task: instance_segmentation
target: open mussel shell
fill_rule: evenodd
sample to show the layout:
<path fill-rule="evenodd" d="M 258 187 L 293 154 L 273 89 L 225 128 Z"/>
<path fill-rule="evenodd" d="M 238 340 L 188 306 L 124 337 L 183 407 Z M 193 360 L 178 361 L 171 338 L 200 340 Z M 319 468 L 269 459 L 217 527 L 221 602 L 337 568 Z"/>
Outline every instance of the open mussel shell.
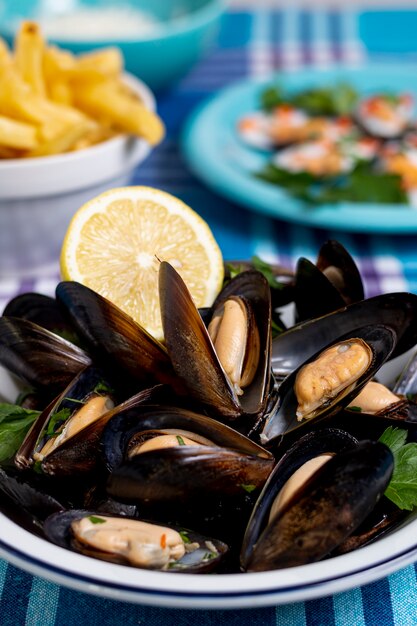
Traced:
<path fill-rule="evenodd" d="M 114 405 L 114 396 L 110 385 L 101 371 L 91 366 L 79 373 L 65 390 L 42 412 L 29 431 L 15 457 L 15 464 L 22 469 L 30 468 L 37 459 L 44 473 L 66 475 L 88 471 L 94 466 L 97 453 L 91 454 L 91 436 L 94 432 L 95 447 L 97 447 L 96 440 L 104 427 L 102 416 L 106 414 Z"/>
<path fill-rule="evenodd" d="M 318 402 L 316 408 L 300 417 L 299 404 L 295 388 L 300 377 L 299 373 L 310 364 L 317 364 L 319 359 L 325 358 L 326 351 L 321 351 L 317 353 L 298 368 L 284 380 L 277 391 L 276 402 L 261 429 L 260 438 L 262 445 L 305 425 L 336 414 L 349 404 L 369 380 L 373 378 L 376 373 L 393 352 L 396 344 L 396 334 L 391 328 L 381 325 L 374 325 L 357 329 L 354 334 L 350 333 L 341 337 L 333 344 L 328 344 L 327 349 L 336 348 L 340 345 L 344 353 L 346 348 L 356 344 L 365 348 L 369 353 L 369 363 L 356 374 L 356 363 L 349 365 L 351 369 L 351 377 L 345 381 L 346 383 L 337 393 L 324 395 L 323 400 Z M 309 367 L 313 374 L 313 378 L 309 383 L 308 389 L 303 391 L 305 395 L 311 392 L 312 395 L 321 388 L 321 380 L 314 380 L 314 366 Z M 328 374 L 329 380 L 339 382 L 335 366 L 331 365 Z"/>
<path fill-rule="evenodd" d="M 127 555 L 129 548 L 137 546 L 125 545 L 118 554 L 109 550 L 90 546 L 79 540 L 75 535 L 71 524 L 85 518 L 90 518 L 100 531 L 110 519 L 99 512 L 83 510 L 71 510 L 51 515 L 45 522 L 44 531 L 47 538 L 61 547 L 92 557 L 124 565 L 140 567 L 148 569 L 156 569 L 169 572 L 192 573 L 206 573 L 215 569 L 223 559 L 228 550 L 228 546 L 222 542 L 212 538 L 206 537 L 186 528 L 170 526 L 164 526 L 150 522 L 145 522 L 136 518 L 132 520 L 139 524 L 144 523 L 152 526 L 154 535 L 160 533 L 154 548 L 150 548 L 149 553 L 153 550 L 159 552 L 170 530 L 176 531 L 179 535 L 178 541 L 184 543 L 184 548 L 191 547 L 190 551 L 186 550 L 183 556 L 166 564 L 164 568 L 153 565 L 134 565 Z M 112 519 L 120 520 L 121 524 L 132 519 L 125 516 L 112 516 Z M 149 560 L 153 559 L 151 553 Z"/>
<path fill-rule="evenodd" d="M 3 316 L 8 317 L 15 317 L 27 320 L 36 324 L 70 341 L 76 345 L 80 345 L 81 342 L 63 309 L 55 299 L 39 293 L 34 293 L 28 292 L 17 296 L 8 302 L 3 312 Z"/>
<path fill-rule="evenodd" d="M 109 363 L 113 369 L 115 364 L 137 381 L 148 387 L 158 382 L 170 384 L 175 387 L 178 382 L 173 372 L 169 358 L 164 346 L 155 339 L 129 316 L 108 300 L 87 287 L 76 282 L 62 282 L 57 286 L 56 291 L 57 300 L 65 307 L 79 332 L 92 349 L 101 359 L 104 366 Z"/>
<path fill-rule="evenodd" d="M 338 309 L 348 304 L 362 300 L 364 296 L 364 289 L 359 271 L 353 259 L 346 249 L 338 241 L 330 240 L 321 245 L 316 265 L 304 258 L 300 258 L 297 264 L 295 276 L 295 299 L 297 321 L 315 318 Z"/>
<path fill-rule="evenodd" d="M 384 325 L 393 329 L 397 338 L 396 344 L 391 357 L 399 356 L 414 346 L 417 342 L 417 326 L 415 322 L 417 315 L 417 295 L 408 293 L 393 293 L 373 297 L 350 305 L 340 310 L 318 318 L 299 323 L 273 339 L 272 346 L 272 368 L 275 375 L 279 378 L 283 378 L 292 372 L 313 355 L 323 349 L 330 343 L 337 341 L 343 335 L 349 333 L 353 336 L 357 330 L 365 326 L 376 324 Z"/>
<path fill-rule="evenodd" d="M 92 363 L 89 355 L 81 349 L 68 341 L 28 320 L 10 317 L 0 317 L 0 363 L 24 382 L 37 389 L 43 389 L 51 395 L 59 392 L 83 369 Z"/>
<path fill-rule="evenodd" d="M 367 518 L 386 489 L 393 471 L 393 457 L 391 451 L 381 442 L 363 441 L 337 452 L 306 480 L 267 521 L 270 506 L 263 506 L 262 500 L 266 498 L 268 505 L 279 493 L 285 483 L 280 474 L 285 471 L 288 456 L 283 458 L 261 495 L 253 516 L 261 515 L 263 524 L 251 520 L 242 555 L 242 567 L 248 571 L 262 571 L 302 565 L 320 560 L 330 553 L 350 535 Z"/>
<path fill-rule="evenodd" d="M 309 433 L 300 438 L 281 458 L 266 482 L 258 498 L 247 526 L 241 550 L 241 565 L 245 569 L 259 536 L 267 526 L 271 508 L 277 496 L 292 475 L 304 464 L 320 455 L 329 454 L 333 455 L 342 451 L 354 448 L 359 441 L 347 432 L 337 428 L 324 428 Z"/>
<path fill-rule="evenodd" d="M 42 485 L 36 480 L 31 484 L 26 476 L 22 476 L 22 473 L 12 468 L 0 468 L 0 511 L 5 515 L 29 531 L 39 535 L 43 536 L 42 522 L 50 515 L 56 512 L 62 511 L 65 507 L 52 496 L 46 493 Z"/>
<path fill-rule="evenodd" d="M 128 502 L 141 502 L 182 501 L 209 495 L 241 495 L 249 484 L 252 489 L 262 487 L 274 465 L 273 455 L 231 428 L 211 418 L 182 409 L 153 406 L 143 406 L 140 413 L 123 424 L 119 418 L 109 422 L 103 440 L 108 469 L 112 470 L 108 480 L 107 491 L 113 498 Z M 130 442 L 141 435 L 146 439 L 148 433 L 153 436 L 180 433 L 180 441 L 178 446 L 146 451 L 128 458 Z M 186 436 L 192 440 L 193 435 L 209 440 L 208 445 L 182 445 Z"/>
<path fill-rule="evenodd" d="M 257 271 L 244 272 L 231 281 L 217 299 L 219 305 L 231 296 L 239 297 L 245 300 L 256 322 L 259 335 L 260 352 L 254 377 L 241 396 L 237 395 L 233 384 L 221 364 L 207 330 L 184 282 L 180 276 L 170 264 L 162 262 L 160 266 L 159 284 L 162 320 L 166 345 L 174 368 L 178 376 L 184 381 L 191 396 L 208 407 L 217 415 L 230 419 L 234 419 L 242 415 L 257 415 L 262 412 L 265 406 L 270 379 L 270 347 L 271 343 L 270 324 L 271 317 L 270 288 L 265 278 Z M 252 326 L 248 326 L 248 344 L 247 353 L 251 351 L 255 335 Z"/>

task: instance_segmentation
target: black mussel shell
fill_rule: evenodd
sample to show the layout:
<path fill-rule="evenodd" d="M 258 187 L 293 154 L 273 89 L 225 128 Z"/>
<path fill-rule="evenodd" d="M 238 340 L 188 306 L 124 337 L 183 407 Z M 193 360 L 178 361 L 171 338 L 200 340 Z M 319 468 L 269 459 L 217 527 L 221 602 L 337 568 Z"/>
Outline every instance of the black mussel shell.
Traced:
<path fill-rule="evenodd" d="M 160 266 L 159 285 L 162 320 L 166 345 L 174 368 L 178 376 L 184 381 L 191 396 L 208 407 L 217 415 L 230 419 L 234 419 L 242 415 L 257 415 L 263 411 L 268 395 L 271 336 L 270 331 L 271 309 L 269 285 L 264 277 L 257 271 L 244 272 L 228 283 L 217 299 L 218 303 L 232 294 L 244 297 L 248 300 L 257 320 L 260 338 L 261 351 L 260 360 L 254 379 L 241 396 L 237 396 L 218 358 L 209 335 L 187 288 L 181 277 L 169 263 L 162 262 Z"/>
<path fill-rule="evenodd" d="M 300 438 L 281 458 L 266 482 L 259 496 L 254 508 L 246 530 L 241 552 L 241 561 L 244 569 L 248 561 L 259 536 L 268 523 L 269 511 L 278 493 L 297 469 L 312 458 L 326 453 L 335 454 L 345 450 L 353 449 L 358 443 L 357 439 L 345 431 L 335 428 L 324 428 L 309 433 Z"/>
<path fill-rule="evenodd" d="M 354 532 L 337 547 L 332 556 L 348 553 L 361 547 L 368 545 L 401 525 L 409 514 L 409 511 L 399 509 L 399 508 L 385 497 L 382 497 L 368 517 L 364 521 Z"/>
<path fill-rule="evenodd" d="M 104 367 L 108 365 L 114 370 L 114 364 L 134 380 L 146 386 L 152 386 L 158 382 L 170 384 L 176 388 L 178 381 L 172 370 L 171 364 L 165 347 L 155 339 L 129 316 L 108 300 L 87 287 L 76 282 L 61 282 L 56 289 L 56 298 L 66 309 L 79 333 L 90 346 L 92 350 L 102 362 Z"/>
<path fill-rule="evenodd" d="M 359 271 L 353 259 L 343 245 L 334 240 L 329 240 L 321 246 L 316 264 L 311 263 L 308 259 L 300 258 L 298 262 L 295 277 L 295 292 L 296 318 L 299 322 L 308 319 L 315 318 L 338 309 L 344 306 L 364 299 L 364 289 Z"/>
<path fill-rule="evenodd" d="M 226 447 L 239 450 L 244 454 L 253 455 L 270 461 L 274 458 L 270 453 L 251 440 L 230 427 L 207 416 L 198 414 L 184 408 L 151 404 L 159 398 L 155 395 L 138 408 L 134 406 L 127 406 L 125 410 L 117 412 L 109 421 L 104 431 L 102 441 L 102 447 L 107 469 L 111 472 L 125 461 L 129 444 L 135 434 L 150 431 L 160 431 L 168 429 L 186 430 L 209 439 L 216 447 Z"/>
<path fill-rule="evenodd" d="M 398 356 L 413 347 L 417 342 L 417 327 L 415 320 L 417 316 L 417 295 L 408 293 L 393 293 L 374 297 L 352 304 L 339 311 L 325 315 L 319 318 L 297 324 L 285 332 L 274 338 L 272 345 L 272 368 L 275 375 L 281 378 L 291 373 L 314 354 L 322 350 L 329 344 L 337 341 L 339 337 L 348 333 L 354 336 L 356 330 L 368 325 L 379 324 L 392 328 L 396 334 L 397 340 L 391 358 Z"/>
<path fill-rule="evenodd" d="M 0 363 L 24 382 L 36 389 L 45 389 L 51 397 L 62 390 L 83 369 L 91 363 L 91 358 L 83 350 L 55 334 L 27 320 L 9 317 L 0 317 Z"/>
<path fill-rule="evenodd" d="M 181 409 L 144 406 L 142 412 L 136 416 L 133 411 L 123 427 L 120 418 L 108 423 L 103 442 L 107 465 L 111 471 L 106 489 L 113 498 L 128 502 L 184 501 L 205 495 L 241 495 L 249 484 L 253 489 L 264 484 L 274 465 L 274 458 L 270 453 L 236 431 L 210 418 Z M 210 439 L 214 446 L 193 446 L 189 445 L 144 452 L 129 459 L 125 458 L 129 442 L 135 434 L 150 431 L 165 431 L 169 429 L 186 430 Z"/>
<path fill-rule="evenodd" d="M 44 531 L 47 538 L 58 545 L 65 548 L 91 557 L 113 562 L 124 565 L 131 566 L 122 556 L 113 556 L 107 553 L 101 552 L 80 544 L 76 541 L 71 532 L 71 523 L 86 516 L 103 517 L 103 515 L 95 511 L 81 510 L 72 510 L 54 514 L 47 518 L 44 524 Z M 200 547 L 194 552 L 186 553 L 181 559 L 171 566 L 167 572 L 186 573 L 206 573 L 215 569 L 223 559 L 228 550 L 228 546 L 222 542 L 212 538 L 205 537 L 186 528 L 169 526 L 187 538 L 186 543 L 199 543 Z M 115 517 L 129 519 L 125 516 L 111 515 Z M 134 519 L 138 521 L 147 521 Z"/>
<path fill-rule="evenodd" d="M 369 380 L 373 378 L 375 374 L 390 356 L 396 344 L 396 337 L 394 332 L 391 328 L 380 325 L 366 326 L 356 330 L 355 334 L 349 334 L 339 338 L 334 344 L 335 345 L 342 341 L 353 338 L 362 339 L 372 350 L 372 360 L 366 371 L 346 389 L 322 405 L 316 412 L 315 416 L 310 419 L 297 420 L 296 413 L 298 403 L 294 388 L 295 383 L 298 373 L 303 366 L 316 360 L 323 351 L 319 352 L 305 362 L 284 380 L 277 392 L 276 404 L 267 418 L 261 429 L 260 439 L 263 444 L 303 426 L 316 422 L 320 419 L 327 418 L 339 412 L 351 402 Z"/>
<path fill-rule="evenodd" d="M 0 468 L 0 511 L 15 522 L 27 530 L 43 537 L 42 523 L 49 515 L 64 510 L 65 507 L 52 496 L 45 492 L 44 486 L 35 480 L 29 483 L 29 477 L 11 468 Z"/>
<path fill-rule="evenodd" d="M 256 546 L 243 560 L 243 566 L 248 571 L 261 571 L 285 568 L 302 565 L 320 560 L 329 554 L 349 536 L 366 518 L 371 512 L 387 487 L 393 471 L 393 457 L 391 451 L 383 443 L 371 441 L 361 441 L 356 447 L 338 453 L 324 464 L 292 497 L 268 524 L 262 533 L 256 540 Z"/>
<path fill-rule="evenodd" d="M 53 432 L 60 433 L 67 418 L 81 408 L 86 399 L 93 394 L 109 396 L 114 400 L 114 392 L 102 372 L 95 367 L 91 366 L 83 370 L 73 379 L 68 387 L 43 411 L 31 427 L 17 453 L 15 459 L 16 466 L 22 469 L 29 468 L 34 462 L 33 455 L 41 450 L 48 439 L 55 435 L 52 432 L 48 433 L 49 427 L 60 411 L 65 411 L 68 415 L 59 420 L 59 424 L 54 425 Z M 42 471 L 46 473 L 65 475 L 90 471 L 95 466 L 99 438 L 104 427 L 105 413 L 101 418 L 81 430 L 45 456 L 41 464 Z"/>
<path fill-rule="evenodd" d="M 62 308 L 54 298 L 41 294 L 28 292 L 17 296 L 10 301 L 6 306 L 3 312 L 3 316 L 21 318 L 34 323 L 62 337 L 76 345 L 80 345 L 81 341 L 76 332 Z"/>
<path fill-rule="evenodd" d="M 342 296 L 338 290 L 314 263 L 301 256 L 297 262 L 294 294 L 294 298 L 296 310 L 296 321 L 301 322 L 305 320 L 316 318 L 341 308 L 346 304 Z"/>

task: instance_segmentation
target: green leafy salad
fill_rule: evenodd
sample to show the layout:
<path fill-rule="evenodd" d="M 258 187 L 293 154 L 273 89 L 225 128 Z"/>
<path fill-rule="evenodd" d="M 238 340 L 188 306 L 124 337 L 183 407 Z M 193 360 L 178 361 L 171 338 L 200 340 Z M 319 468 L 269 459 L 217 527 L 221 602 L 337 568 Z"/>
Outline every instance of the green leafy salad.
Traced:
<path fill-rule="evenodd" d="M 417 132 L 413 118 L 413 98 L 408 94 L 397 94 L 386 91 L 361 98 L 351 85 L 342 83 L 328 87 L 311 88 L 293 93 L 287 92 L 279 85 L 269 87 L 260 94 L 260 110 L 244 115 L 238 122 L 237 130 L 242 141 L 252 148 L 269 151 L 271 155 L 263 170 L 254 173 L 258 178 L 281 187 L 293 196 L 311 205 L 344 202 L 363 202 L 393 204 L 417 204 Z"/>

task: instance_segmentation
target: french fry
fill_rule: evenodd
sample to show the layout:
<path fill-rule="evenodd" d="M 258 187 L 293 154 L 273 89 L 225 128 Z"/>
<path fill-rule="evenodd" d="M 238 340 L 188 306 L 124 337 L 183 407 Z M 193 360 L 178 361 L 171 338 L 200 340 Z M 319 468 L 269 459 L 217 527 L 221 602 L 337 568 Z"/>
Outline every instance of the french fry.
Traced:
<path fill-rule="evenodd" d="M 55 103 L 34 93 L 31 89 L 12 68 L 5 68 L 0 74 L 0 114 L 41 126 L 40 132 L 42 140 L 47 141 L 52 140 L 56 137 L 61 135 L 63 128 L 71 126 L 86 120 L 86 116 L 75 108 Z"/>
<path fill-rule="evenodd" d="M 30 21 L 24 21 L 17 34 L 15 42 L 15 60 L 18 71 L 25 82 L 32 87 L 34 93 L 41 95 L 45 95 L 45 87 L 43 77 L 43 61 L 44 41 L 37 23 Z"/>
<path fill-rule="evenodd" d="M 11 159 L 20 158 L 26 155 L 26 151 L 8 147 L 9 146 L 4 146 L 0 145 L 0 159 Z"/>
<path fill-rule="evenodd" d="M 160 118 L 153 112 L 146 108 L 139 98 L 115 80 L 109 80 L 84 86 L 74 91 L 74 102 L 76 106 L 89 115 L 105 124 L 111 124 L 115 129 L 142 137 L 152 145 L 159 143 L 164 135 L 164 127 Z"/>
<path fill-rule="evenodd" d="M 52 101 L 67 105 L 72 105 L 73 100 L 72 95 L 72 90 L 69 82 L 71 69 L 75 66 L 76 62 L 74 55 L 67 51 L 62 50 L 54 46 L 49 46 L 44 49 L 43 60 L 43 70 L 47 95 Z"/>
<path fill-rule="evenodd" d="M 107 48 L 85 54 L 78 56 L 73 67 L 69 72 L 71 80 L 84 83 L 89 82 L 100 81 L 107 78 L 116 78 L 123 70 L 123 59 L 120 51 L 116 48 Z"/>
<path fill-rule="evenodd" d="M 37 131 L 36 127 L 25 123 L 16 121 L 0 115 L 0 145 L 11 148 L 22 149 L 32 149 L 36 148 L 38 144 Z"/>
<path fill-rule="evenodd" d="M 83 137 L 89 131 L 89 125 L 87 121 L 81 120 L 80 122 L 71 125 L 63 126 L 61 132 L 50 140 L 42 142 L 35 149 L 28 152 L 27 156 L 31 157 L 52 155 L 66 152 L 72 149 L 73 145 Z"/>
<path fill-rule="evenodd" d="M 12 60 L 11 54 L 9 49 L 6 43 L 3 38 L 0 37 L 0 66 L 8 66 L 11 64 Z"/>
<path fill-rule="evenodd" d="M 10 51 L 5 42 L 0 38 L 0 158 L 14 158 L 52 154 L 82 149 L 107 140 L 119 133 L 130 133 L 144 138 L 153 146 L 163 138 L 164 127 L 159 117 L 147 108 L 132 90 L 122 82 L 123 58 L 118 48 L 100 49 L 77 57 L 70 52 L 51 45 L 47 46 L 36 22 L 27 21 L 22 23 L 15 40 L 15 52 Z"/>

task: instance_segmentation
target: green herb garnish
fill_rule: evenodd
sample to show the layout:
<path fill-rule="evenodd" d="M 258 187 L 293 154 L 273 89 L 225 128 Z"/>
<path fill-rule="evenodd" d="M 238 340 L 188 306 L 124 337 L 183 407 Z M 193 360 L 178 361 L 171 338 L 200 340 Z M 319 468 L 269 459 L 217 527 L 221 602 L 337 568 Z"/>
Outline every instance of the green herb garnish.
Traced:
<path fill-rule="evenodd" d="M 252 257 L 252 264 L 255 270 L 259 271 L 267 279 L 268 283 L 271 288 L 281 290 L 284 285 L 277 280 L 275 275 L 273 266 L 263 260 L 256 255 Z"/>
<path fill-rule="evenodd" d="M 384 432 L 378 440 L 390 448 L 394 458 L 394 471 L 390 482 L 385 492 L 385 496 L 389 499 L 402 510 L 412 510 L 417 504 L 417 443 L 406 443 L 407 435 L 407 430 L 389 426 Z"/>
<path fill-rule="evenodd" d="M 113 389 L 104 381 L 99 381 L 95 387 L 93 391 L 93 392 L 101 394 L 109 394 L 114 393 L 114 389 Z"/>
<path fill-rule="evenodd" d="M 348 405 L 347 410 L 355 412 L 362 412 L 362 408 L 359 406 L 349 406 Z"/>
<path fill-rule="evenodd" d="M 402 187 L 401 179 L 399 175 L 374 171 L 370 162 L 358 162 L 354 169 L 348 174 L 318 178 L 307 172 L 292 172 L 276 167 L 273 163 L 268 163 L 261 172 L 257 173 L 256 177 L 281 187 L 291 195 L 311 205 L 325 204 L 345 201 L 350 202 L 371 202 L 395 204 L 408 203 L 407 195 Z"/>
<path fill-rule="evenodd" d="M 358 94 L 353 87 L 345 83 L 340 83 L 331 87 L 315 88 L 309 89 L 293 94 L 285 94 L 281 86 L 268 87 L 261 95 L 261 106 L 265 111 L 270 111 L 283 104 L 289 104 L 295 107 L 302 109 L 311 115 L 344 115 L 351 114 L 359 98 Z"/>
<path fill-rule="evenodd" d="M 188 536 L 188 531 L 179 531 L 179 535 L 180 535 L 182 539 L 185 544 L 191 543 L 191 541 Z"/>
<path fill-rule="evenodd" d="M 240 485 L 247 493 L 251 493 L 256 489 L 256 485 L 250 484 L 242 484 Z"/>
<path fill-rule="evenodd" d="M 52 415 L 48 423 L 46 431 L 46 435 L 51 437 L 59 434 L 59 430 L 71 415 L 71 409 L 65 408 L 57 412 Z"/>
<path fill-rule="evenodd" d="M 88 519 L 94 524 L 99 524 L 106 523 L 107 520 L 104 519 L 100 517 L 95 516 L 91 515 L 93 516 L 89 516 Z"/>
<path fill-rule="evenodd" d="M 0 403 L 0 463 L 12 458 L 21 445 L 26 434 L 33 423 L 40 414 L 40 411 L 29 410 L 16 405 L 5 403 Z"/>
<path fill-rule="evenodd" d="M 178 435 L 176 437 L 179 445 L 181 446 L 185 446 L 186 445 L 182 437 Z"/>

